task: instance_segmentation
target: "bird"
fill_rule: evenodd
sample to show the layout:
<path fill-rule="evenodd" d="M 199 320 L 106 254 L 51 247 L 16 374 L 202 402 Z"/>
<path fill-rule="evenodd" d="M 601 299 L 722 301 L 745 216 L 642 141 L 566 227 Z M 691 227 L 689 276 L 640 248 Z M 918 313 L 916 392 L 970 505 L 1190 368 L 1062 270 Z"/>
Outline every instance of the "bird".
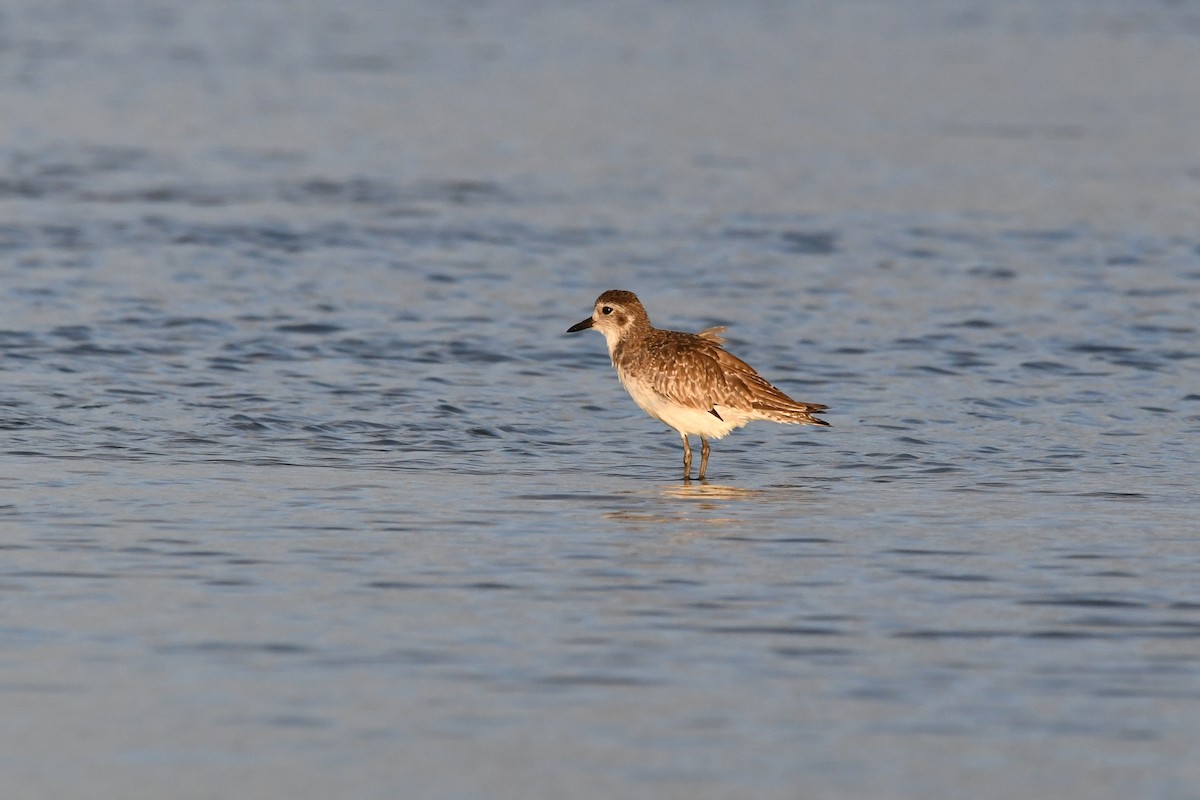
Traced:
<path fill-rule="evenodd" d="M 796 401 L 763 378 L 754 368 L 724 349 L 724 326 L 712 327 L 695 334 L 654 328 L 641 301 L 632 291 L 608 290 L 596 299 L 591 316 L 568 328 L 567 334 L 593 328 L 605 336 L 611 361 L 623 386 L 641 409 L 679 433 L 684 447 L 684 481 L 691 481 L 692 453 L 689 436 L 698 435 L 702 446 L 698 478 L 704 481 L 710 452 L 709 439 L 719 439 L 751 421 L 764 420 L 788 424 L 830 426 L 814 414 L 827 411 L 827 405 Z"/>

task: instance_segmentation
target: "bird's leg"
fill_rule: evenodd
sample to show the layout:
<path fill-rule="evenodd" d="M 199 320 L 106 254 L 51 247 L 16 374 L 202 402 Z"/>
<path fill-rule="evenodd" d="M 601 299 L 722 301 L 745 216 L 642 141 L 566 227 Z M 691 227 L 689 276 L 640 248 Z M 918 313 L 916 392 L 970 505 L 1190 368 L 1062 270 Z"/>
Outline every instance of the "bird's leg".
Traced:
<path fill-rule="evenodd" d="M 704 481 L 710 450 L 710 446 L 708 440 L 703 436 L 701 436 L 702 447 L 701 452 L 701 459 L 699 473 L 699 479 Z"/>
<path fill-rule="evenodd" d="M 684 450 L 684 481 L 690 481 L 690 472 L 692 459 L 692 455 L 688 438 L 686 434 L 681 434 Z"/>

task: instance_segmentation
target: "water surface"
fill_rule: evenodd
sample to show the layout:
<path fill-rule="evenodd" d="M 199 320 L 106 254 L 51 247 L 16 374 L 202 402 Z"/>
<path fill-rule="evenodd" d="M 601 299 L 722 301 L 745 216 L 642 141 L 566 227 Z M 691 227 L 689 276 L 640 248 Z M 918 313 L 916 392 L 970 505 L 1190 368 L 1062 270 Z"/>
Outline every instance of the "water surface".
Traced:
<path fill-rule="evenodd" d="M 1198 555 L 1200 240 L 1196 235 L 1199 18 L 1186 6 L 1114 3 L 716 4 L 691 12 L 665 3 L 528 5 L 196 3 L 176 9 L 121 0 L 83 7 L 17 2 L 0 19 L 0 353 L 0 600 L 0 772 L 14 797 L 977 797 L 1191 798 L 1200 782 L 1200 559 Z M 600 336 L 563 334 L 607 288 L 637 290 L 659 326 L 689 330 L 728 324 L 729 347 L 798 399 L 830 404 L 832 429 L 753 425 L 714 445 L 707 484 L 681 482 L 678 436 L 642 414 L 618 386 Z"/>

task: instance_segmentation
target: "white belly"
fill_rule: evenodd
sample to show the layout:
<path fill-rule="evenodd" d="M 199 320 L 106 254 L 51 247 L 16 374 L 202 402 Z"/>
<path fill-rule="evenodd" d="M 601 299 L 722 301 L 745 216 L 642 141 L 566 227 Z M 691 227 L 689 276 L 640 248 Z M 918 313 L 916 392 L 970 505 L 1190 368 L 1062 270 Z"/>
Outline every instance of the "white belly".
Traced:
<path fill-rule="evenodd" d="M 618 369 L 618 375 L 623 385 L 637 404 L 652 417 L 685 435 L 697 435 L 715 439 L 722 438 L 733 430 L 746 424 L 751 419 L 744 411 L 720 406 L 715 407 L 720 418 L 706 410 L 686 407 L 667 400 L 648 386 L 627 379 L 625 374 Z"/>

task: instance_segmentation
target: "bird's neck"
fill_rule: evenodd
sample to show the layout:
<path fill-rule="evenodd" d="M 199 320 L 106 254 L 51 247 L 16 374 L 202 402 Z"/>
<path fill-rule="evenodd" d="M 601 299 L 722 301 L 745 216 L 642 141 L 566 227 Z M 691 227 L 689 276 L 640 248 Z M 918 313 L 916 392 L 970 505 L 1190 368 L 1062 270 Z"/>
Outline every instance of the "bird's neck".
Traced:
<path fill-rule="evenodd" d="M 620 332 L 604 332 L 611 360 L 615 367 L 621 353 L 632 347 L 636 348 L 639 342 L 643 339 L 650 329 L 648 326 L 644 327 L 635 326 Z"/>

